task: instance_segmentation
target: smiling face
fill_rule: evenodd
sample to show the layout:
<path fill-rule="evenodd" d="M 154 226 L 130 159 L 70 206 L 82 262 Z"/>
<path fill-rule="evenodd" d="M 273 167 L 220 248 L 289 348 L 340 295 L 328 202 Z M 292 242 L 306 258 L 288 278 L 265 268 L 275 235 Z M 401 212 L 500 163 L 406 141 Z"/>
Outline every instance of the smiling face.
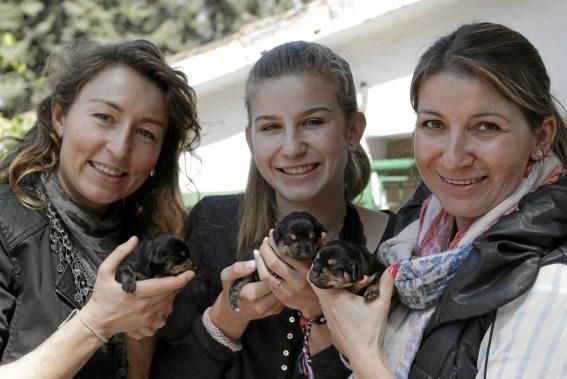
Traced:
<path fill-rule="evenodd" d="M 142 185 L 156 165 L 167 128 L 167 111 L 164 92 L 153 82 L 125 65 L 113 65 L 101 71 L 83 86 L 72 104 L 65 113 L 57 102 L 52 104 L 53 124 L 62 141 L 57 174 L 65 191 L 78 206 L 95 211 L 106 209 L 108 205 L 133 193 Z"/>
<path fill-rule="evenodd" d="M 364 129 L 364 116 L 358 116 L 347 125 L 346 117 L 339 104 L 333 82 L 322 74 L 310 73 L 287 75 L 279 78 L 260 81 L 255 87 L 249 102 L 250 126 L 246 131 L 247 139 L 256 165 L 261 175 L 275 190 L 278 207 L 284 203 L 297 205 L 317 201 L 336 201 L 344 198 L 344 174 L 350 144 L 358 143 Z"/>
<path fill-rule="evenodd" d="M 458 75 L 447 72 L 441 72 L 426 79 L 421 88 L 418 99 L 417 119 L 414 146 L 416 161 L 423 179 L 432 192 L 438 197 L 445 210 L 456 217 L 459 228 L 485 214 L 512 194 L 519 185 L 530 157 L 535 158 L 538 147 L 535 135 L 529 127 L 519 107 L 504 97 L 485 79 Z"/>

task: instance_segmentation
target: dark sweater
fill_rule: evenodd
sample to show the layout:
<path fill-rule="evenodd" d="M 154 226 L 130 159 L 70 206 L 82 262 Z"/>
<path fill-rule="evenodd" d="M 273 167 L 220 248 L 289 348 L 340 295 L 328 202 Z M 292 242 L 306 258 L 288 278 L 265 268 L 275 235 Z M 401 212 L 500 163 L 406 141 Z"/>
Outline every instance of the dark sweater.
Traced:
<path fill-rule="evenodd" d="M 235 262 L 236 242 L 238 230 L 238 210 L 243 197 L 238 195 L 206 197 L 193 208 L 190 217 L 190 230 L 187 237 L 196 259 L 197 275 L 177 297 L 174 310 L 166 326 L 160 333 L 151 375 L 160 378 L 300 378 L 297 361 L 301 351 L 303 336 L 296 311 L 286 308 L 279 314 L 251 322 L 241 339 L 243 350 L 235 353 L 213 339 L 202 325 L 201 316 L 205 309 L 212 305 L 222 290 L 220 275 L 221 271 Z M 337 378 L 348 377 L 351 373 L 343 365 L 335 348 L 329 347 L 312 357 L 312 367 L 317 378 Z M 393 222 L 389 222 L 386 234 L 393 229 Z"/>

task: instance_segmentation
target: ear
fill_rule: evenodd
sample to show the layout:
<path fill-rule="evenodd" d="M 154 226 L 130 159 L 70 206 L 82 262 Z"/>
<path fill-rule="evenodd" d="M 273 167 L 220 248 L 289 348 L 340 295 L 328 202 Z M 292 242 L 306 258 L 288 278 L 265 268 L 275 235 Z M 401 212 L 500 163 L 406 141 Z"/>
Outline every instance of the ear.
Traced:
<path fill-rule="evenodd" d="M 352 279 L 355 281 L 357 281 L 361 279 L 362 277 L 362 275 L 360 267 L 358 263 L 354 261 L 354 262 L 351 263 L 351 271 Z"/>
<path fill-rule="evenodd" d="M 274 229 L 273 232 L 273 238 L 276 243 L 279 243 L 283 238 L 283 232 L 281 224 L 277 224 Z"/>
<path fill-rule="evenodd" d="M 359 144 L 365 130 L 366 126 L 366 119 L 364 113 L 358 111 L 357 113 L 351 122 L 348 128 L 347 133 L 347 137 L 349 145 L 355 147 Z"/>
<path fill-rule="evenodd" d="M 51 111 L 52 123 L 55 130 L 59 138 L 63 138 L 63 131 L 64 127 L 63 126 L 65 117 L 63 109 L 60 104 L 53 100 L 51 103 Z"/>
<path fill-rule="evenodd" d="M 325 233 L 328 232 L 325 226 L 318 221 L 315 221 L 315 225 L 320 231 L 320 233 L 325 232 Z"/>
<path fill-rule="evenodd" d="M 251 155 L 253 152 L 253 146 L 251 134 L 251 127 L 247 126 L 245 130 L 246 139 Z"/>
<path fill-rule="evenodd" d="M 530 159 L 537 161 L 537 160 L 541 160 L 542 156 L 538 156 L 538 151 L 542 152 L 544 157 L 548 153 L 554 140 L 556 134 L 557 128 L 557 121 L 555 116 L 548 116 L 538 128 L 534 132 L 536 139 L 534 144 L 530 153 Z"/>

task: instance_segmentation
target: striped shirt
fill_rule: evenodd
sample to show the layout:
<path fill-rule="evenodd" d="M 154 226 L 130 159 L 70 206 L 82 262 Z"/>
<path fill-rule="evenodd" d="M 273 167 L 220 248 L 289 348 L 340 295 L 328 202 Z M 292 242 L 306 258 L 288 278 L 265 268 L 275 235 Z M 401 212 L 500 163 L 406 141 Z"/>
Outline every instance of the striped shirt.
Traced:
<path fill-rule="evenodd" d="M 561 264 L 553 264 L 540 269 L 536 282 L 528 292 L 506 305 L 498 309 L 495 323 L 487 366 L 487 378 L 567 378 L 567 265 Z M 490 327 L 481 343 L 477 365 L 479 371 L 476 378 L 484 378 L 486 352 L 490 331 Z"/>

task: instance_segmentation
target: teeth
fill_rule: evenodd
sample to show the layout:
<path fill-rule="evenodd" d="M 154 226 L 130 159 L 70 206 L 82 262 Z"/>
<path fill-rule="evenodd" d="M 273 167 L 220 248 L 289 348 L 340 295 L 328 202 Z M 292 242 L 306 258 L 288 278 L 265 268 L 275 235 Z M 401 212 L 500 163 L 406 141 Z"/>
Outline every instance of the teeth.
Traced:
<path fill-rule="evenodd" d="M 121 176 L 125 173 L 120 171 L 110 168 L 99 163 L 92 162 L 92 166 L 98 171 L 105 174 L 110 176 L 117 177 Z"/>
<path fill-rule="evenodd" d="M 454 180 L 446 178 L 445 177 L 445 181 L 451 184 L 458 185 L 468 185 L 477 183 L 483 180 L 484 177 L 480 177 L 480 178 L 469 179 L 459 180 Z"/>
<path fill-rule="evenodd" d="M 294 167 L 282 168 L 280 170 L 287 174 L 293 175 L 297 175 L 302 174 L 315 168 L 317 166 L 314 164 L 308 164 L 310 165 L 298 166 Z"/>

